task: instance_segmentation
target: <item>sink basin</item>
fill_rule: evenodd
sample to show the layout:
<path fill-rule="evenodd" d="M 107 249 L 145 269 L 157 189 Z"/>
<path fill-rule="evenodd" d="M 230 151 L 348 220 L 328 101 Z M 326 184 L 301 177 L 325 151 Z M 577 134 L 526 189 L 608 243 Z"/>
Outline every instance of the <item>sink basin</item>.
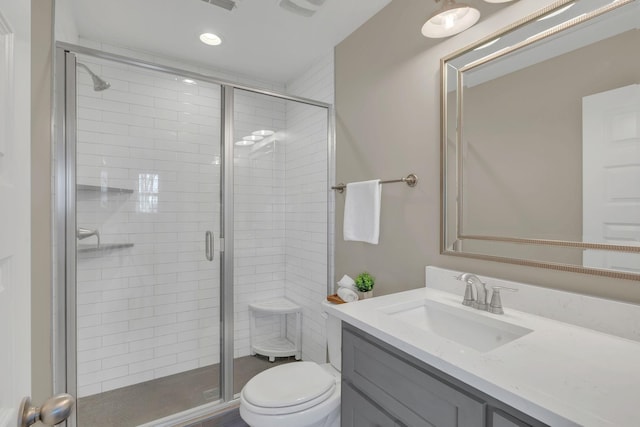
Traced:
<path fill-rule="evenodd" d="M 425 299 L 380 308 L 381 312 L 410 326 L 428 331 L 441 337 L 481 352 L 485 352 L 495 349 L 527 334 L 533 330 L 487 316 L 481 315 L 463 307 L 457 308 L 431 300 Z"/>

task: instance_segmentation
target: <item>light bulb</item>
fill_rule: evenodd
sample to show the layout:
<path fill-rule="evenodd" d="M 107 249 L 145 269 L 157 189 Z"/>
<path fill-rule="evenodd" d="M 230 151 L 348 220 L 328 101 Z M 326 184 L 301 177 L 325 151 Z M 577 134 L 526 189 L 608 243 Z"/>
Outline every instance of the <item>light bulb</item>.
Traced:
<path fill-rule="evenodd" d="M 222 42 L 221 38 L 215 34 L 211 33 L 202 33 L 199 38 L 202 42 L 208 45 L 216 46 L 221 44 Z"/>

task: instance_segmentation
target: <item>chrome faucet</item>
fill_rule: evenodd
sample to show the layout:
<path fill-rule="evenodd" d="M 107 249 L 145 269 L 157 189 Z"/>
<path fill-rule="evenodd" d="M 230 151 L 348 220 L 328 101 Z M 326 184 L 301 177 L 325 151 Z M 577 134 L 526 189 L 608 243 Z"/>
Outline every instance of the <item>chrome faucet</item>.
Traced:
<path fill-rule="evenodd" d="M 464 273 L 456 277 L 457 279 L 467 283 L 467 290 L 465 290 L 465 298 L 463 301 L 463 305 L 468 305 L 476 309 L 487 311 L 488 307 L 487 300 L 487 294 L 486 283 L 482 282 L 476 275 L 469 273 Z M 475 290 L 475 299 L 472 292 L 469 292 L 472 286 Z M 470 302 L 468 293 L 471 293 L 470 297 L 471 301 Z"/>
<path fill-rule="evenodd" d="M 487 294 L 486 283 L 474 274 L 468 273 L 464 273 L 458 276 L 453 276 L 458 280 L 460 280 L 466 283 L 466 287 L 464 297 L 462 304 L 479 310 L 488 311 L 495 314 L 504 314 L 501 301 L 500 290 L 517 291 L 517 289 L 500 286 L 492 286 L 493 292 L 490 304 L 487 304 Z M 474 288 L 475 290 L 475 298 L 474 295 Z"/>

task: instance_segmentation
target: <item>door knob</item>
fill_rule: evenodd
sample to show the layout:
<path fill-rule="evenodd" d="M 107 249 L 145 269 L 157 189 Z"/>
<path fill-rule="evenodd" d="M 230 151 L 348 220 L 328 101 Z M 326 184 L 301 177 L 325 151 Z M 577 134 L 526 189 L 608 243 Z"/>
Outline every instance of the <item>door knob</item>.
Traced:
<path fill-rule="evenodd" d="M 39 408 L 32 405 L 30 397 L 24 397 L 22 401 L 18 414 L 18 427 L 28 427 L 39 421 L 46 425 L 53 426 L 62 422 L 68 418 L 71 413 L 75 400 L 71 395 L 62 393 L 50 398 Z"/>

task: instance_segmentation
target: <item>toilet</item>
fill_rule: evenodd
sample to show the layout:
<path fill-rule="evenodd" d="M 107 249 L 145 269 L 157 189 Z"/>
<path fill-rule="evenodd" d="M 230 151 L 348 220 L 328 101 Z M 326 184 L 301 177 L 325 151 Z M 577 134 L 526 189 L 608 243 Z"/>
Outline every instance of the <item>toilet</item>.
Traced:
<path fill-rule="evenodd" d="M 330 364 L 319 364 L 307 361 L 285 364 L 263 371 L 251 379 L 242 389 L 240 399 L 240 414 L 243 420 L 252 427 L 340 427 L 341 365 L 341 323 L 339 319 L 329 315 L 323 310 L 325 319 Z M 323 300 L 322 305 L 331 305 Z"/>

